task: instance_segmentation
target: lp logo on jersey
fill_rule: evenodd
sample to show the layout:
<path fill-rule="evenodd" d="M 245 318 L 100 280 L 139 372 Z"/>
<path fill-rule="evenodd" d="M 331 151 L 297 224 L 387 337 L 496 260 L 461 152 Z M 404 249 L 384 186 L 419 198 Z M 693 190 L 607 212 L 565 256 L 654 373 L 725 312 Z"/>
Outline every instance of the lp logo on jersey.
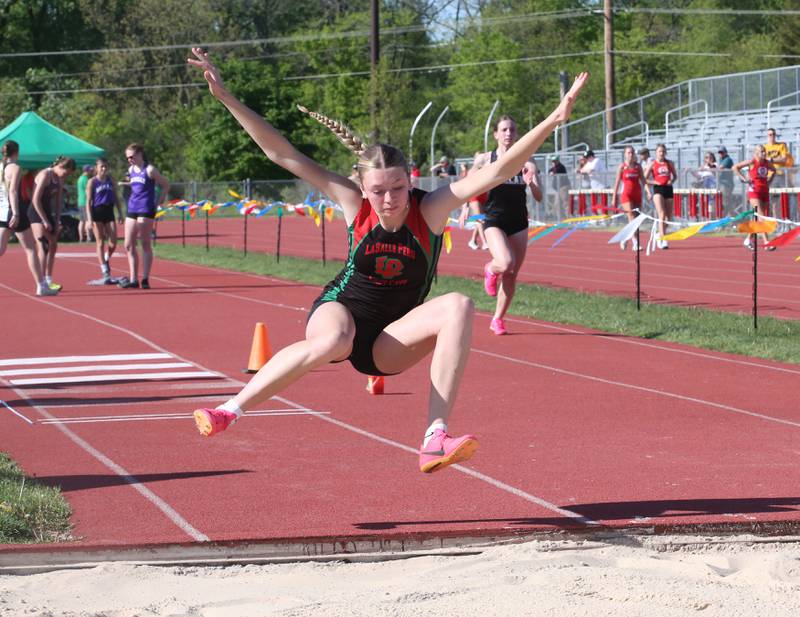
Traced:
<path fill-rule="evenodd" d="M 383 256 L 376 258 L 375 265 L 375 272 L 385 279 L 392 279 L 400 275 L 403 270 L 403 264 L 399 259 Z"/>

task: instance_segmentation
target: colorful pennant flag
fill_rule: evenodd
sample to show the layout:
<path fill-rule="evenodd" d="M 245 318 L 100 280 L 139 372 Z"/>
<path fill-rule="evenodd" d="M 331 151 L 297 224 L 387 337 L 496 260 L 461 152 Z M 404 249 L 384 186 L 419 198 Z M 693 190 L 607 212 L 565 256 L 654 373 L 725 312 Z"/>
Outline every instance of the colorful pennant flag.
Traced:
<path fill-rule="evenodd" d="M 448 255 L 452 249 L 451 229 L 448 225 L 444 230 L 443 235 L 443 241 L 446 252 Z"/>
<path fill-rule="evenodd" d="M 703 228 L 705 224 L 700 224 L 687 227 L 663 236 L 664 241 L 674 241 L 687 239 L 698 233 Z"/>
<path fill-rule="evenodd" d="M 790 243 L 797 238 L 800 234 L 800 225 L 791 230 L 774 238 L 765 244 L 766 247 L 781 247 L 786 245 Z"/>
<path fill-rule="evenodd" d="M 738 224 L 738 231 L 742 233 L 772 233 L 776 228 L 778 224 L 774 221 L 763 221 L 747 221 Z"/>

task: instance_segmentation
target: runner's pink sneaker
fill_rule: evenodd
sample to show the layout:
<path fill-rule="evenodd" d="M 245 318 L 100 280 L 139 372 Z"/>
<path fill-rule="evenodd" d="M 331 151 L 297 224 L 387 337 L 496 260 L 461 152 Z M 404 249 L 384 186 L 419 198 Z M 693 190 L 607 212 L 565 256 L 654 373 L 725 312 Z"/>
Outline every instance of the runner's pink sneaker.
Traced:
<path fill-rule="evenodd" d="M 498 275 L 490 271 L 490 263 L 486 263 L 484 270 L 484 284 L 486 293 L 490 296 L 494 298 L 497 294 L 497 283 Z"/>
<path fill-rule="evenodd" d="M 475 436 L 469 435 L 453 438 L 440 429 L 436 429 L 433 436 L 426 446 L 420 448 L 419 462 L 420 470 L 425 473 L 432 473 L 452 464 L 470 459 L 480 446 Z"/>
<path fill-rule="evenodd" d="M 504 335 L 508 333 L 505 327 L 504 322 L 502 318 L 492 318 L 489 328 L 495 335 Z"/>
<path fill-rule="evenodd" d="M 193 415 L 198 429 L 201 434 L 208 437 L 212 436 L 225 430 L 229 426 L 236 421 L 237 417 L 235 413 L 219 409 L 196 409 Z"/>

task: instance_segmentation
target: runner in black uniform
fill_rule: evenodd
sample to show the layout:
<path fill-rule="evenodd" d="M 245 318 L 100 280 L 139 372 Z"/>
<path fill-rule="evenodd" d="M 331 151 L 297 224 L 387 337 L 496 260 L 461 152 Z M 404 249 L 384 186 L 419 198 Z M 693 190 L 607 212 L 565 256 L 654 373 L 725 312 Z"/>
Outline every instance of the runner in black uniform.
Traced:
<path fill-rule="evenodd" d="M 484 224 L 485 236 L 493 259 L 484 266 L 484 283 L 486 292 L 497 299 L 495 311 L 489 327 L 494 334 L 503 335 L 507 333 L 503 319 L 513 299 L 517 276 L 526 255 L 528 219 L 526 188 L 528 186 L 535 200 L 541 201 L 542 195 L 538 180 L 538 171 L 532 161 L 525 161 L 514 176 L 490 190 L 484 207 L 485 217 Z M 495 125 L 493 133 L 498 145 L 495 150 L 476 156 L 471 173 L 502 158 L 517 140 L 517 129 L 515 121 L 509 116 L 503 115 Z"/>
<path fill-rule="evenodd" d="M 221 101 L 271 160 L 306 181 L 341 206 L 349 232 L 350 256 L 343 270 L 315 302 L 306 327 L 305 339 L 279 350 L 236 396 L 216 409 L 196 409 L 194 416 L 199 430 L 207 437 L 224 430 L 244 412 L 276 394 L 307 372 L 326 363 L 349 359 L 357 369 L 372 374 L 402 373 L 433 351 L 430 374 L 429 425 L 420 452 L 419 465 L 424 473 L 470 458 L 479 445 L 472 435 L 450 438 L 445 423 L 453 405 L 469 351 L 474 309 L 472 301 L 462 294 L 450 293 L 424 302 L 437 263 L 442 235 L 450 213 L 470 197 L 493 188 L 518 171 L 558 124 L 567 120 L 576 96 L 588 77 L 582 73 L 557 108 L 545 121 L 525 135 L 503 158 L 466 177 L 429 193 L 412 189 L 405 159 L 397 148 L 384 144 L 367 147 L 339 123 L 315 113 L 309 114 L 327 126 L 357 155 L 361 187 L 301 154 L 265 120 L 241 103 L 224 86 L 218 71 L 200 48 L 194 48 L 189 63 L 203 70 L 212 95 Z"/>

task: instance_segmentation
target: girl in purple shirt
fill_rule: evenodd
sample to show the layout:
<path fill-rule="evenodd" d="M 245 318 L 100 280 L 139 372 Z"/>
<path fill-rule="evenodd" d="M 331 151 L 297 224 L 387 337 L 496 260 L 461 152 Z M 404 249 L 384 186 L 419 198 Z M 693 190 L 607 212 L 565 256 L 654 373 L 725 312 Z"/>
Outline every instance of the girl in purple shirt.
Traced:
<path fill-rule="evenodd" d="M 149 276 L 153 260 L 152 241 L 152 232 L 157 208 L 155 193 L 155 184 L 161 187 L 162 201 L 168 197 L 169 183 L 146 158 L 143 147 L 139 144 L 133 143 L 128 146 L 125 151 L 126 158 L 130 166 L 129 171 L 131 195 L 128 201 L 128 206 L 124 229 L 125 245 L 129 263 L 130 277 L 122 279 L 119 283 L 120 288 L 139 288 L 137 239 L 141 243 L 143 260 L 141 288 L 150 289 Z"/>

